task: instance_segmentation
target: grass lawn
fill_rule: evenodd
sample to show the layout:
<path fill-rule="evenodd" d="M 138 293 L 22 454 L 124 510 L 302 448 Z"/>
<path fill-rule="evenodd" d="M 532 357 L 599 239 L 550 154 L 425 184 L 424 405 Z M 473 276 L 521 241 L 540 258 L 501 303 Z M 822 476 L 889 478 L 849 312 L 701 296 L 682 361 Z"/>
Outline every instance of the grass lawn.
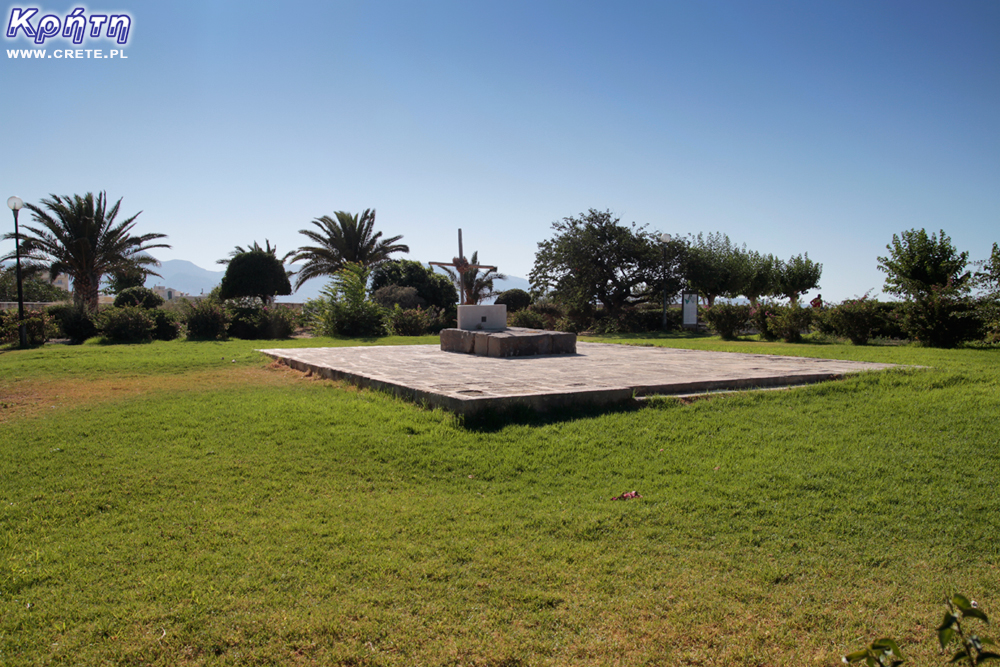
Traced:
<path fill-rule="evenodd" d="M 927 367 L 869 374 L 787 391 L 722 394 L 702 400 L 653 399 L 645 407 L 555 413 L 473 424 L 378 393 L 304 376 L 277 365 L 253 350 L 262 347 L 361 344 L 350 340 L 175 342 L 140 345 L 54 345 L 0 354 L 0 665 L 836 665 L 841 655 L 881 636 L 896 637 L 911 665 L 945 664 L 934 639 L 946 594 L 963 592 L 1000 619 L 1000 350 L 956 350 L 816 344 L 791 345 L 667 336 L 621 339 L 617 342 L 875 361 Z M 613 503 L 609 498 L 633 489 L 643 498 Z M 436 342 L 426 338 L 367 341 L 388 344 Z"/>

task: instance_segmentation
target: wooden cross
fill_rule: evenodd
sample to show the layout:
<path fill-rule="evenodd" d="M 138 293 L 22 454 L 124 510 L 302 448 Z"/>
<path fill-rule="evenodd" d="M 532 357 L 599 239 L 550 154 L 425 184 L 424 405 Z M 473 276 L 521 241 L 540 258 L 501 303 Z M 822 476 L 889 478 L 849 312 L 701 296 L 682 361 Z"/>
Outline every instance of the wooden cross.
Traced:
<path fill-rule="evenodd" d="M 464 256 L 462 242 L 462 232 L 460 228 L 458 230 L 458 239 L 459 253 L 457 257 L 454 257 L 451 263 L 435 262 L 429 262 L 430 265 L 445 267 L 454 267 L 459 277 L 460 300 L 462 305 L 472 305 L 467 297 L 465 293 L 465 286 L 462 277 L 466 272 L 476 269 L 484 269 L 496 271 L 498 267 L 478 264 L 470 264 Z"/>

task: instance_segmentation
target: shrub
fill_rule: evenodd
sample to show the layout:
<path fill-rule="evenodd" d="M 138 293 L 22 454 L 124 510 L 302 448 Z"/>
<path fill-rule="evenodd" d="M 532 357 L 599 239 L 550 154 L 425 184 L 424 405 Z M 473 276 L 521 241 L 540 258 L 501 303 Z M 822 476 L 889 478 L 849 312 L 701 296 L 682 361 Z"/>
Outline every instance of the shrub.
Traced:
<path fill-rule="evenodd" d="M 538 299 L 529 307 L 535 312 L 544 316 L 555 318 L 573 314 L 567 312 L 566 308 L 557 302 L 546 299 Z"/>
<path fill-rule="evenodd" d="M 157 308 L 149 311 L 154 321 L 153 337 L 157 340 L 168 341 L 176 339 L 179 335 L 180 331 L 181 323 L 178 317 L 175 313 Z"/>
<path fill-rule="evenodd" d="M 415 336 L 438 333 L 443 329 L 448 327 L 443 309 L 433 307 L 425 309 L 420 308 L 410 309 L 404 309 L 396 304 L 388 314 L 390 326 L 395 335 L 406 336 Z"/>
<path fill-rule="evenodd" d="M 226 302 L 226 311 L 230 320 L 227 331 L 229 336 L 247 340 L 270 339 L 281 339 L 290 337 L 297 327 L 298 315 L 292 309 L 279 305 L 264 305 L 259 301 L 250 299 Z"/>
<path fill-rule="evenodd" d="M 579 333 L 586 329 L 579 322 L 568 317 L 561 317 L 554 322 L 554 330 L 559 331 L 575 333 Z"/>
<path fill-rule="evenodd" d="M 390 260 L 380 264 L 371 271 L 371 289 L 376 292 L 381 288 L 392 285 L 415 288 L 418 296 L 424 300 L 424 304 L 447 310 L 453 310 L 458 300 L 458 293 L 455 286 L 447 276 L 435 272 L 432 267 L 423 265 L 419 262 L 411 260 Z M 400 304 L 406 310 L 406 304 Z M 392 303 L 385 306 L 390 308 Z"/>
<path fill-rule="evenodd" d="M 903 326 L 904 318 L 904 304 L 900 302 L 876 302 L 875 303 L 878 316 L 875 327 L 872 332 L 872 338 L 899 339 L 908 338 Z"/>
<path fill-rule="evenodd" d="M 944 287 L 932 287 L 928 292 L 917 295 L 905 303 L 903 310 L 903 326 L 909 337 L 927 346 L 947 348 L 954 347 L 959 343 L 979 338 L 982 333 L 982 321 L 973 316 L 975 306 L 958 297 L 958 291 L 949 286 Z"/>
<path fill-rule="evenodd" d="M 536 329 L 547 329 L 547 324 L 545 316 L 531 308 L 526 308 L 508 314 L 508 318 L 509 326 Z"/>
<path fill-rule="evenodd" d="M 774 341 L 779 337 L 772 327 L 773 319 L 782 307 L 772 302 L 758 302 L 757 306 L 752 306 L 750 312 L 750 324 L 757 331 L 761 338 L 770 341 Z"/>
<path fill-rule="evenodd" d="M 47 341 L 56 330 L 55 324 L 45 311 L 35 310 L 25 311 L 24 323 L 28 345 L 40 345 Z M 20 339 L 19 329 L 21 322 L 18 318 L 18 312 L 15 308 L 10 310 L 0 310 L 0 343 L 19 343 Z"/>
<path fill-rule="evenodd" d="M 391 309 L 397 305 L 404 310 L 410 310 L 427 306 L 427 301 L 418 295 L 417 288 L 410 286 L 388 285 L 374 291 L 372 297 L 374 301 L 384 308 Z"/>
<path fill-rule="evenodd" d="M 704 317 L 709 326 L 724 340 L 735 340 L 738 334 L 746 328 L 749 322 L 751 309 L 749 305 L 745 305 L 722 303 L 717 303 L 704 311 Z"/>
<path fill-rule="evenodd" d="M 264 308 L 264 312 L 261 319 L 260 338 L 265 339 L 285 339 L 291 337 L 297 327 L 298 315 L 292 308 L 273 304 Z"/>
<path fill-rule="evenodd" d="M 155 326 L 154 317 L 147 310 L 137 306 L 110 307 L 99 312 L 97 318 L 97 325 L 100 333 L 107 340 L 118 342 L 130 342 L 147 341 L 152 339 Z"/>
<path fill-rule="evenodd" d="M 829 328 L 833 334 L 839 337 L 850 339 L 855 345 L 865 345 L 869 341 L 877 327 L 881 318 L 876 301 L 870 300 L 867 294 L 859 298 L 845 300 L 841 304 L 827 309 L 821 318 L 825 323 L 823 329 Z"/>
<path fill-rule="evenodd" d="M 622 308 L 616 315 L 610 315 L 600 311 L 597 317 L 591 324 L 591 329 L 599 334 L 638 333 L 661 330 L 662 324 L 662 310 L 658 307 L 633 307 Z"/>
<path fill-rule="evenodd" d="M 506 305 L 508 313 L 520 311 L 531 305 L 531 296 L 524 290 L 517 288 L 512 288 L 499 294 L 495 301 L 496 304 Z"/>
<path fill-rule="evenodd" d="M 260 338 L 259 331 L 261 327 L 262 313 L 262 307 L 260 303 L 252 299 L 240 299 L 225 302 L 225 309 L 230 321 L 227 330 L 227 336 L 247 340 L 254 340 Z"/>
<path fill-rule="evenodd" d="M 802 333 L 809 331 L 813 314 L 813 308 L 804 308 L 796 304 L 788 306 L 777 307 L 773 314 L 769 316 L 768 329 L 776 336 L 789 343 L 801 342 Z"/>
<path fill-rule="evenodd" d="M 337 335 L 355 337 L 372 337 L 390 334 L 391 328 L 386 311 L 376 303 L 367 298 L 367 271 L 357 264 L 348 264 L 322 292 L 319 298 L 307 302 L 308 311 L 312 314 L 314 329 L 318 334 L 330 336 Z"/>
<path fill-rule="evenodd" d="M 422 335 L 427 331 L 428 325 L 427 318 L 423 310 L 418 308 L 406 309 L 401 308 L 397 302 L 389 313 L 390 325 L 394 334 L 402 336 L 417 336 Z"/>
<path fill-rule="evenodd" d="M 60 334 L 75 343 L 81 343 L 99 333 L 90 313 L 83 305 L 65 304 L 48 307 L 47 312 L 55 323 Z"/>
<path fill-rule="evenodd" d="M 226 338 L 229 324 L 229 317 L 223 305 L 217 301 L 210 299 L 200 299 L 186 302 L 186 311 L 185 315 L 188 339 L 222 340 Z"/>
<path fill-rule="evenodd" d="M 123 290 L 115 296 L 113 306 L 119 308 L 129 306 L 135 306 L 146 309 L 153 309 L 163 305 L 164 299 L 158 295 L 153 290 L 143 287 L 132 287 Z"/>

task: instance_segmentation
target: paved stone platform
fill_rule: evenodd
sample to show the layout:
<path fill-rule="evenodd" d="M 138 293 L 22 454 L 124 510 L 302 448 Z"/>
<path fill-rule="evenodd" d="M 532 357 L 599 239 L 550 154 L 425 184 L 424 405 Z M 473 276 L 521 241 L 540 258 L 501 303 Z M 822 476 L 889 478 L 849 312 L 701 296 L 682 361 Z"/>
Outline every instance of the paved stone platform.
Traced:
<path fill-rule="evenodd" d="M 862 362 L 593 343 L 577 343 L 577 354 L 498 358 L 441 351 L 438 345 L 413 345 L 259 350 L 299 370 L 383 390 L 461 414 L 473 414 L 487 408 L 502 409 L 520 404 L 541 410 L 570 405 L 615 403 L 652 395 L 683 395 L 713 391 L 778 387 L 805 384 L 838 378 L 848 374 L 888 368 L 893 365 Z"/>

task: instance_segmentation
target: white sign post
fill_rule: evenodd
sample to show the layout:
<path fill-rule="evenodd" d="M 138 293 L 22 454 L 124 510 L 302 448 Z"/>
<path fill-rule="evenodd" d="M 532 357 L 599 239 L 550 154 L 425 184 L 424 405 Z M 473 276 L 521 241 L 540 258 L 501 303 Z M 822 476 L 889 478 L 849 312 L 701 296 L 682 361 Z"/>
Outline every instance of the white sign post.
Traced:
<path fill-rule="evenodd" d="M 698 293 L 686 292 L 682 294 L 683 302 L 683 306 L 682 310 L 683 314 L 683 328 L 697 328 L 698 324 Z"/>

